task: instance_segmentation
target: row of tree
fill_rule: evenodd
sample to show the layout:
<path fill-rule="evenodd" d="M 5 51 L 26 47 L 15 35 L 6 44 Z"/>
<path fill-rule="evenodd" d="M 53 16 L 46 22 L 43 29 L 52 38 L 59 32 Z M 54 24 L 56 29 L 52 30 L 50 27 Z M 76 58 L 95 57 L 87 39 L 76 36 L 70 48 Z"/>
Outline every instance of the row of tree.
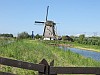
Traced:
<path fill-rule="evenodd" d="M 64 35 L 66 36 L 60 36 L 59 35 L 58 40 L 65 40 L 73 42 L 76 42 L 82 44 L 95 45 L 96 45 L 100 46 L 100 37 L 93 37 L 95 36 L 91 37 L 85 37 L 84 33 L 83 35 L 82 33 L 79 37 L 73 36 Z M 26 32 L 22 32 L 18 34 L 17 37 L 19 39 L 33 38 L 36 39 L 43 39 L 43 36 L 38 34 L 36 35 L 30 35 Z M 13 37 L 13 34 L 0 34 L 0 37 Z"/>
<path fill-rule="evenodd" d="M 19 32 L 16 38 L 21 39 L 33 38 L 37 39 L 41 39 L 42 37 L 42 36 L 38 34 L 36 35 L 31 35 L 26 32 L 21 32 L 20 34 Z M 9 33 L 6 34 L 2 33 L 4 34 L 0 34 L 0 37 L 14 37 L 13 34 L 7 34 Z"/>
<path fill-rule="evenodd" d="M 13 37 L 13 34 L 0 34 L 0 37 Z"/>
<path fill-rule="evenodd" d="M 35 39 L 42 39 L 42 36 L 38 34 L 36 35 L 30 35 L 26 32 L 22 32 L 18 34 L 17 38 L 20 39 L 32 38 Z"/>
<path fill-rule="evenodd" d="M 89 37 L 85 37 L 85 35 L 83 34 L 78 37 L 73 37 L 75 36 L 72 37 L 75 43 L 76 42 L 82 44 L 95 45 L 96 45 L 100 46 L 100 37 L 93 37 L 95 36 Z"/>

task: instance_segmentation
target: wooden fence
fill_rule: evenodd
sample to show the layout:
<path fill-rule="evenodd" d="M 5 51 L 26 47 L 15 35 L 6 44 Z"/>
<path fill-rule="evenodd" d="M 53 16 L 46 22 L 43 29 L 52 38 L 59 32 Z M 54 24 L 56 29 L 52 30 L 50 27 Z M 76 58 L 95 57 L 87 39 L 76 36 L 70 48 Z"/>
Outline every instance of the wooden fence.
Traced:
<path fill-rule="evenodd" d="M 44 59 L 38 64 L 35 64 L 27 62 L 20 61 L 18 60 L 14 60 L 6 58 L 0 57 L 0 64 L 9 66 L 21 68 L 31 70 L 38 71 L 38 75 L 50 75 L 65 74 L 93 74 L 100 75 L 100 67 L 54 67 L 54 59 L 50 64 L 49 66 L 48 62 Z M 13 74 L 4 72 L 0 72 L 0 75 L 15 75 L 17 74 Z"/>

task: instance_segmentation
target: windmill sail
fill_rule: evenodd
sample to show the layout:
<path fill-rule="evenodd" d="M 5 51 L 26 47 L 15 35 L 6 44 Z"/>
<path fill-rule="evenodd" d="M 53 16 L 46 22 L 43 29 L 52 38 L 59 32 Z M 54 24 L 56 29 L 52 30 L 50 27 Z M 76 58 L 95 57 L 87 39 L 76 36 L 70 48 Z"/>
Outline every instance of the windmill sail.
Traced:
<path fill-rule="evenodd" d="M 48 16 L 49 5 L 47 8 L 46 19 L 47 22 Z"/>
<path fill-rule="evenodd" d="M 45 22 L 35 21 L 35 23 L 43 23 Z"/>

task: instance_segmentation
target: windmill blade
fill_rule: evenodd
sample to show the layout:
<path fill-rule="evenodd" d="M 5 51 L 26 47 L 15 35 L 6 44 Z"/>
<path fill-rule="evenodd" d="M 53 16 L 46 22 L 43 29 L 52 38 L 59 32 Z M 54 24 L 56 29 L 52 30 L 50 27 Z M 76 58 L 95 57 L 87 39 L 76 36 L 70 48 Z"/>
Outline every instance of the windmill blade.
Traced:
<path fill-rule="evenodd" d="M 43 23 L 45 22 L 35 21 L 35 23 Z"/>
<path fill-rule="evenodd" d="M 52 23 L 55 25 L 56 25 L 56 23 Z"/>
<path fill-rule="evenodd" d="M 34 25 L 40 25 L 40 26 L 45 24 L 41 23 L 34 23 Z"/>
<path fill-rule="evenodd" d="M 47 8 L 46 19 L 47 22 L 48 15 L 49 5 Z"/>

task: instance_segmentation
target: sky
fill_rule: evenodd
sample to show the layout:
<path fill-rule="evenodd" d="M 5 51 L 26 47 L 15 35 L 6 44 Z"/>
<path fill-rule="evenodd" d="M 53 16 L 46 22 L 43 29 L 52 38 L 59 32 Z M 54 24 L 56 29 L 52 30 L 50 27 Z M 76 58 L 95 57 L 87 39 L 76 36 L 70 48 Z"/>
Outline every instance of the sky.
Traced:
<path fill-rule="evenodd" d="M 57 35 L 76 35 L 80 34 L 95 35 L 100 35 L 100 0 L 0 0 L 0 33 L 10 33 L 15 35 L 15 36 L 19 33 L 23 32 L 24 31 L 29 33 L 30 35 L 33 30 L 35 35 L 38 34 L 42 35 L 43 34 L 44 26 L 43 24 L 37 24 L 37 25 L 33 22 L 38 21 L 45 21 L 47 5 L 48 7 L 49 5 L 49 9 L 48 20 L 51 20 L 58 24 L 56 24 Z"/>

